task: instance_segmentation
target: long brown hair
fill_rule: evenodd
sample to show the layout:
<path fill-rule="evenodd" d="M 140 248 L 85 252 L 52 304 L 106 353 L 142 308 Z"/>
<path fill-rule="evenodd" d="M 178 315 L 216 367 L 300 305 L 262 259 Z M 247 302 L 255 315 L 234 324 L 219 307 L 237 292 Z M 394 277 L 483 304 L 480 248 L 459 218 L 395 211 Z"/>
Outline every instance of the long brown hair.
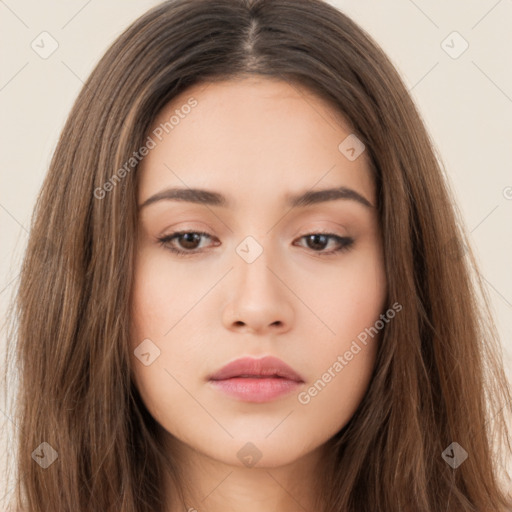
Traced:
<path fill-rule="evenodd" d="M 29 512 L 93 511 L 152 512 L 164 510 L 164 477 L 172 473 L 179 493 L 179 470 L 161 444 L 158 428 L 132 383 L 129 352 L 131 291 L 137 222 L 137 165 L 125 167 L 133 153 L 143 146 L 153 120 L 165 104 L 190 85 L 256 74 L 303 86 L 328 101 L 350 124 L 352 130 L 365 144 L 375 179 L 390 302 L 399 302 L 404 308 L 384 329 L 370 386 L 354 416 L 331 441 L 325 467 L 324 512 L 397 511 L 500 511 L 512 505 L 501 486 L 500 473 L 511 444 L 505 414 L 512 401 L 510 387 L 504 372 L 499 340 L 467 236 L 428 134 L 401 78 L 377 44 L 347 16 L 321 0 L 171 0 L 155 7 L 132 24 L 112 45 L 85 83 L 66 122 L 35 208 L 13 316 L 17 326 L 10 335 L 20 384 L 13 417 L 19 435 L 14 509 Z M 446 461 L 461 449 L 469 455 L 457 468 Z M 35 462 L 38 457 L 48 462 L 58 456 L 47 468 Z"/>

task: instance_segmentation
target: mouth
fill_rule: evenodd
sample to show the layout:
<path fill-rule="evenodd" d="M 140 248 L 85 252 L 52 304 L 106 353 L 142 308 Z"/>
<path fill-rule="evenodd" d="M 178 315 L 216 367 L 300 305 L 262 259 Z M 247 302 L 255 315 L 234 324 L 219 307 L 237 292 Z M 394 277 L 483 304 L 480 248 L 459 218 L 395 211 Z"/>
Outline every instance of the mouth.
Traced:
<path fill-rule="evenodd" d="M 305 381 L 297 372 L 281 360 L 271 356 L 268 356 L 260 359 L 244 358 L 233 361 L 214 374 L 209 377 L 209 383 L 213 388 L 241 401 L 259 403 L 267 402 L 288 394 L 302 385 Z"/>

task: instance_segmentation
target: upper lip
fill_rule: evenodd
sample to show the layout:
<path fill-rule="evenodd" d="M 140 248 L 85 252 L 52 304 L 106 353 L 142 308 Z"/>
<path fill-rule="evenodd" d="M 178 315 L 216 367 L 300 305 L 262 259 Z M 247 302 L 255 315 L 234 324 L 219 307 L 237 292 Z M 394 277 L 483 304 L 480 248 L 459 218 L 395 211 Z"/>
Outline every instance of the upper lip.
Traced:
<path fill-rule="evenodd" d="M 292 368 L 281 360 L 272 356 L 267 356 L 259 359 L 249 357 L 245 357 L 234 360 L 223 367 L 218 371 L 210 376 L 208 380 L 222 380 L 234 377 L 251 376 L 271 376 L 285 378 L 299 382 L 304 382 L 303 378 Z"/>

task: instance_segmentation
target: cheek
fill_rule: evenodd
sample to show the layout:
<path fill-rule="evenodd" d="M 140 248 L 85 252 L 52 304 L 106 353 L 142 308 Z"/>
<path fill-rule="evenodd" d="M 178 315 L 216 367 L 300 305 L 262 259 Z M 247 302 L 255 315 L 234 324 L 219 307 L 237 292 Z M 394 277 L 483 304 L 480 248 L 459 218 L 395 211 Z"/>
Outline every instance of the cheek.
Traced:
<path fill-rule="evenodd" d="M 355 337 L 368 326 L 373 325 L 385 308 L 387 292 L 387 285 L 382 256 L 378 246 L 373 244 L 368 244 L 356 252 L 342 256 L 335 265 L 318 268 L 315 273 L 315 279 L 307 279 L 301 287 L 297 288 L 299 296 L 307 298 L 307 303 L 317 315 L 316 328 L 316 340 L 324 344 L 325 350 L 318 352 L 332 355 L 332 349 L 342 350 Z"/>
<path fill-rule="evenodd" d="M 130 356 L 133 379 L 144 402 L 153 416 L 158 419 L 179 417 L 188 399 L 180 384 L 186 384 L 189 389 L 191 377 L 198 372 L 198 363 L 204 358 L 204 351 L 196 341 L 202 339 L 195 331 L 202 328 L 193 308 L 201 295 L 202 289 L 199 283 L 195 288 L 190 284 L 199 281 L 185 273 L 176 271 L 169 263 L 164 254 L 148 254 L 142 251 L 135 267 L 131 309 Z"/>
<path fill-rule="evenodd" d="M 163 371 L 166 366 L 163 362 L 167 351 L 164 341 L 164 335 L 174 324 L 173 318 L 176 305 L 173 301 L 176 294 L 167 287 L 162 286 L 161 264 L 152 265 L 150 260 L 142 254 L 136 263 L 134 275 L 134 283 L 131 307 L 130 356 L 134 380 L 145 403 L 152 408 L 167 405 L 160 403 L 166 398 L 162 390 L 168 387 L 169 376 Z M 151 398 L 159 396 L 158 404 Z"/>
<path fill-rule="evenodd" d="M 191 285 L 194 281 L 187 278 L 170 265 L 163 250 L 161 254 L 148 251 L 141 251 L 135 267 L 134 278 L 134 287 L 132 299 L 132 314 L 133 334 L 132 339 L 134 343 L 147 337 L 159 339 L 164 339 L 186 312 L 188 304 L 197 296 Z"/>
<path fill-rule="evenodd" d="M 367 390 L 374 367 L 375 359 L 375 345 L 360 348 L 357 354 L 352 354 L 352 360 L 348 360 L 345 355 L 345 346 L 342 350 L 333 352 L 331 358 L 326 362 L 322 361 L 318 368 L 318 372 L 315 378 L 308 382 L 308 387 L 298 394 L 297 398 L 300 414 L 297 418 L 301 417 L 309 425 L 311 430 L 318 429 L 318 435 L 325 440 L 333 436 L 349 422 L 360 405 Z M 319 417 L 322 421 L 321 429 L 316 425 Z"/>
<path fill-rule="evenodd" d="M 380 319 L 385 312 L 387 289 L 383 262 L 378 247 L 371 247 L 367 252 L 362 251 L 355 257 L 346 259 L 337 272 L 329 271 L 330 279 L 322 279 L 323 289 L 311 295 L 311 310 L 322 312 L 321 319 L 323 323 L 318 322 L 312 334 L 314 338 L 314 350 L 310 350 L 308 357 L 310 361 L 307 388 L 297 398 L 303 409 L 304 414 L 310 417 L 321 415 L 325 422 L 325 428 L 333 433 L 337 432 L 351 417 L 360 403 L 367 389 L 374 368 L 377 349 L 385 324 Z"/>

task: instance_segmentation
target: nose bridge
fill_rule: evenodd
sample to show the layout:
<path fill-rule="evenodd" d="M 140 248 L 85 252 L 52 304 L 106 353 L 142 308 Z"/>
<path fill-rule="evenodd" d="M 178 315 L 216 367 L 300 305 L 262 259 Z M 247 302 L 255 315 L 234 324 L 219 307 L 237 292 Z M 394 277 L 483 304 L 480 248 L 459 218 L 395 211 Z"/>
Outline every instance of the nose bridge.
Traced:
<path fill-rule="evenodd" d="M 239 244 L 236 248 L 237 257 L 236 261 L 237 273 L 237 279 L 243 291 L 248 292 L 254 292 L 255 289 L 268 293 L 272 291 L 268 287 L 273 288 L 278 284 L 274 282 L 275 277 L 269 269 L 272 268 L 272 262 L 276 258 L 270 258 L 272 252 L 269 246 L 270 237 L 259 237 L 258 239 L 253 235 L 248 235 Z"/>

